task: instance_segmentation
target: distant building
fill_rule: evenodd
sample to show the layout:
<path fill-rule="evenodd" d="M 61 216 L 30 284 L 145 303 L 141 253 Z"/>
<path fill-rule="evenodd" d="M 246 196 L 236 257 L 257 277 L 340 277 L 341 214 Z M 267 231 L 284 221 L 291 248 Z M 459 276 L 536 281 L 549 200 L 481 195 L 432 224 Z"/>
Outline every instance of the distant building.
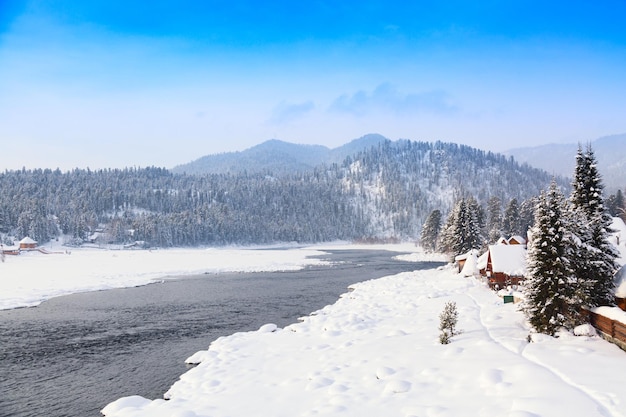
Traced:
<path fill-rule="evenodd" d="M 31 238 L 27 236 L 22 239 L 19 243 L 19 248 L 22 250 L 26 250 L 35 249 L 37 246 L 37 242 Z"/>
<path fill-rule="evenodd" d="M 4 255 L 19 255 L 20 250 L 19 246 L 14 245 L 8 246 L 1 244 L 0 245 L 0 253 Z"/>

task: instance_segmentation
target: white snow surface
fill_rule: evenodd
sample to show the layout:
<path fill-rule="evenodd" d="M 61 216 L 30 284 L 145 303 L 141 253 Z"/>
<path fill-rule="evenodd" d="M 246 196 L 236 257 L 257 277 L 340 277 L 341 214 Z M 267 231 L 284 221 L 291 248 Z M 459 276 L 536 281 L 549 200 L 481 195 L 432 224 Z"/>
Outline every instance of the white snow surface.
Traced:
<path fill-rule="evenodd" d="M 529 329 L 517 304 L 504 304 L 499 297 L 474 278 L 465 278 L 450 267 L 409 272 L 356 284 L 336 302 L 282 329 L 270 323 L 253 332 L 238 333 L 217 339 L 205 350 L 192 355 L 187 362 L 200 364 L 186 373 L 166 392 L 165 399 L 150 400 L 136 396 L 125 397 L 109 404 L 101 412 L 108 417 L 235 417 L 262 416 L 281 417 L 310 416 L 396 416 L 409 417 L 444 416 L 529 417 L 550 416 L 611 417 L 626 416 L 626 353 L 585 329 L 578 329 L 579 337 L 565 331 L 556 338 L 534 333 L 528 342 Z M 448 301 L 455 301 L 459 314 L 458 328 L 462 331 L 446 346 L 438 342 L 439 315 Z"/>
<path fill-rule="evenodd" d="M 338 242 L 329 244 L 304 247 L 278 245 L 266 247 L 243 247 L 136 250 L 70 249 L 57 244 L 48 244 L 43 248 L 51 254 L 44 254 L 37 251 L 25 252 L 18 256 L 6 255 L 0 265 L 0 310 L 23 307 L 35 306 L 50 298 L 74 293 L 145 285 L 164 279 L 201 274 L 212 274 L 226 272 L 252 272 L 297 270 L 309 265 L 320 265 L 327 262 L 311 257 L 324 254 L 324 249 L 381 249 L 399 252 L 413 252 L 418 249 L 411 243 L 391 245 L 357 245 Z"/>
<path fill-rule="evenodd" d="M 275 271 L 300 269 L 307 265 L 322 264 L 322 260 L 309 257 L 322 254 L 321 250 L 304 248 L 286 250 L 278 249 L 247 249 L 237 248 L 133 250 L 72 249 L 69 254 L 58 248 L 53 248 L 61 251 L 57 254 L 45 254 L 38 252 L 27 252 L 17 256 L 6 255 L 4 261 L 0 265 L 0 309 L 34 306 L 52 297 L 80 292 L 144 285 L 169 277 L 208 273 Z"/>

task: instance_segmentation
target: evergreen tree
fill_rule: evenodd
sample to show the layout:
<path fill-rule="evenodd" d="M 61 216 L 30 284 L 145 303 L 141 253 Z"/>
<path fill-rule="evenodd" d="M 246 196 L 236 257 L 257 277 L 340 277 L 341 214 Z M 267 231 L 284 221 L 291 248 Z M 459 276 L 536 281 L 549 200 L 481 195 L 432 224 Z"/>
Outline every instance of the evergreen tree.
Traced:
<path fill-rule="evenodd" d="M 533 226 L 534 220 L 534 210 L 537 203 L 536 197 L 530 197 L 522 202 L 520 206 L 520 220 L 519 229 L 520 235 L 526 239 L 528 230 Z"/>
<path fill-rule="evenodd" d="M 626 208 L 622 191 L 618 190 L 616 193 L 608 197 L 606 204 L 610 215 L 614 217 L 618 217 L 623 214 Z"/>
<path fill-rule="evenodd" d="M 576 234 L 581 237 L 581 245 L 586 245 L 585 254 L 589 258 L 584 260 L 587 265 L 583 265 L 583 261 L 577 262 L 577 275 L 588 279 L 593 288 L 588 301 L 590 306 L 609 305 L 615 305 L 614 295 L 615 291 L 613 276 L 618 268 L 616 261 L 618 254 L 616 250 L 608 240 L 608 236 L 612 220 L 606 209 L 602 195 L 603 187 L 600 175 L 597 169 L 597 163 L 590 145 L 584 154 L 580 145 L 576 157 L 576 164 L 570 200 L 577 222 L 578 229 Z"/>
<path fill-rule="evenodd" d="M 468 248 L 468 232 L 467 227 L 469 215 L 467 205 L 465 199 L 458 200 L 458 202 L 453 213 L 454 217 L 454 224 L 453 228 L 454 234 L 452 237 L 451 248 L 452 252 L 455 256 L 467 252 Z"/>
<path fill-rule="evenodd" d="M 504 213 L 502 225 L 502 231 L 506 239 L 510 238 L 511 236 L 521 234 L 520 230 L 520 218 L 519 205 L 517 199 L 513 197 L 510 201 Z"/>
<path fill-rule="evenodd" d="M 440 318 L 439 330 L 441 331 L 439 338 L 440 344 L 449 344 L 452 337 L 459 334 L 459 332 L 456 328 L 458 320 L 458 311 L 455 302 L 451 301 L 446 303 L 443 310 L 440 314 L 439 318 Z"/>
<path fill-rule="evenodd" d="M 445 223 L 440 231 L 439 239 L 437 249 L 438 251 L 448 253 L 452 252 L 452 240 L 454 239 L 455 229 L 454 231 L 455 219 L 455 212 L 457 205 L 456 207 L 456 203 L 446 219 Z"/>
<path fill-rule="evenodd" d="M 575 289 L 574 274 L 570 264 L 573 249 L 568 231 L 564 222 L 565 199 L 553 181 L 547 194 L 541 193 L 535 212 L 535 221 L 532 231 L 532 239 L 528 248 L 528 278 L 525 283 L 525 303 L 523 309 L 528 318 L 530 323 L 536 331 L 552 335 L 562 326 L 571 327 L 578 319 L 572 316 L 580 306 L 574 297 Z"/>
<path fill-rule="evenodd" d="M 479 206 L 474 199 L 459 199 L 450 214 L 441 233 L 440 246 L 441 251 L 453 254 L 454 256 L 465 253 L 472 249 L 480 249 L 484 242 L 481 229 Z"/>
<path fill-rule="evenodd" d="M 488 204 L 488 239 L 490 243 L 496 242 L 502 235 L 502 202 L 498 197 L 494 196 L 489 199 Z"/>
<path fill-rule="evenodd" d="M 440 210 L 433 210 L 429 215 L 423 227 L 420 240 L 422 246 L 426 252 L 434 252 L 436 249 L 440 231 L 441 229 L 441 224 L 442 216 Z"/>
<path fill-rule="evenodd" d="M 474 249 L 481 249 L 484 244 L 484 237 L 482 231 L 485 226 L 484 215 L 484 211 L 475 198 L 471 197 L 467 201 L 467 217 L 465 226 L 466 228 L 466 236 L 467 250 Z"/>

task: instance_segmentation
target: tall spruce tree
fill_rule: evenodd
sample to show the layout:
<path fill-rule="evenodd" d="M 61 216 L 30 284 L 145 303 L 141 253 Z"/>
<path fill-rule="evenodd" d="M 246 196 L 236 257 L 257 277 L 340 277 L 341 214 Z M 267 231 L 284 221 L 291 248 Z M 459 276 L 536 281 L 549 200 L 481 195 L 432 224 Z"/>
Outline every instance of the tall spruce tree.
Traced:
<path fill-rule="evenodd" d="M 494 196 L 489 199 L 487 211 L 488 211 L 488 238 L 489 242 L 496 242 L 502 235 L 502 202 L 498 197 Z"/>
<path fill-rule="evenodd" d="M 441 233 L 440 244 L 440 250 L 455 255 L 463 254 L 472 249 L 480 249 L 485 241 L 482 235 L 480 207 L 474 198 L 458 200 L 450 214 Z"/>
<path fill-rule="evenodd" d="M 509 238 L 514 235 L 520 234 L 520 216 L 519 205 L 517 199 L 513 198 L 509 203 L 504 213 L 502 225 L 502 231 L 505 238 Z"/>
<path fill-rule="evenodd" d="M 426 220 L 423 227 L 420 238 L 422 248 L 427 252 L 434 252 L 437 247 L 437 243 L 441 227 L 442 214 L 441 214 L 440 210 L 433 210 L 429 215 Z"/>
<path fill-rule="evenodd" d="M 531 232 L 532 239 L 528 247 L 528 278 L 525 283 L 525 303 L 523 308 L 532 326 L 536 331 L 552 335 L 562 326 L 570 327 L 575 324 L 577 320 L 576 316 L 579 304 L 574 295 L 576 291 L 574 276 L 570 261 L 573 249 L 565 221 L 565 199 L 554 181 L 552 183 L 547 194 L 543 191 L 539 199 L 535 213 L 535 222 Z"/>
<path fill-rule="evenodd" d="M 597 162 L 590 144 L 585 153 L 579 145 L 576 158 L 576 164 L 570 200 L 578 228 L 577 233 L 581 240 L 581 246 L 585 246 L 584 255 L 577 263 L 576 272 L 580 278 L 585 277 L 592 288 L 588 302 L 590 306 L 609 305 L 615 305 L 614 297 L 615 291 L 613 277 L 618 268 L 616 261 L 618 253 L 608 239 L 612 219 L 608 213 L 602 196 L 603 188 L 601 177 L 597 169 Z"/>
<path fill-rule="evenodd" d="M 468 249 L 481 249 L 484 244 L 485 239 L 483 234 L 483 230 L 485 226 L 485 217 L 483 209 L 475 198 L 471 197 L 467 199 L 467 221 L 466 226 L 467 232 L 467 243 Z"/>
<path fill-rule="evenodd" d="M 534 209 L 537 203 L 536 197 L 530 197 L 521 203 L 519 212 L 520 216 L 519 231 L 522 237 L 527 238 L 527 233 L 529 229 L 533 226 L 534 220 Z"/>

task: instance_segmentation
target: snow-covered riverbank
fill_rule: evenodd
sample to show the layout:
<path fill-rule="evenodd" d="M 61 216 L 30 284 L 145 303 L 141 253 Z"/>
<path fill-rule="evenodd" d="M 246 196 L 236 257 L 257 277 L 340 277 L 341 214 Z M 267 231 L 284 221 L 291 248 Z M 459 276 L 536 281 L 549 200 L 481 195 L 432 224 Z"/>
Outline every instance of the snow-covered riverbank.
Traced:
<path fill-rule="evenodd" d="M 268 324 L 256 332 L 240 333 L 218 339 L 209 349 L 193 355 L 188 361 L 202 363 L 186 373 L 166 394 L 167 399 L 150 400 L 135 396 L 124 397 L 106 406 L 102 412 L 108 417 L 173 416 L 273 416 L 441 416 L 526 417 L 549 416 L 626 416 L 626 390 L 622 377 L 626 374 L 626 353 L 596 336 L 575 336 L 563 333 L 558 339 L 535 334 L 528 343 L 529 331 L 516 304 L 503 304 L 499 297 L 473 278 L 463 278 L 451 268 L 407 273 L 357 284 L 337 302 L 283 329 Z M 447 346 L 438 343 L 439 314 L 448 300 L 458 305 L 460 334 Z"/>
<path fill-rule="evenodd" d="M 323 249 L 345 249 L 352 248 L 403 251 L 416 250 L 413 244 L 393 245 L 362 245 L 329 244 L 321 246 L 284 248 L 278 247 L 227 248 L 140 250 L 69 249 L 59 246 L 46 247 L 47 251 L 59 253 L 49 254 L 25 252 L 18 256 L 6 255 L 0 266 L 0 310 L 13 308 L 33 306 L 53 297 L 80 292 L 144 285 L 168 277 L 209 273 L 279 271 L 296 270 L 309 265 L 319 265 L 325 262 L 314 256 L 323 254 Z"/>

